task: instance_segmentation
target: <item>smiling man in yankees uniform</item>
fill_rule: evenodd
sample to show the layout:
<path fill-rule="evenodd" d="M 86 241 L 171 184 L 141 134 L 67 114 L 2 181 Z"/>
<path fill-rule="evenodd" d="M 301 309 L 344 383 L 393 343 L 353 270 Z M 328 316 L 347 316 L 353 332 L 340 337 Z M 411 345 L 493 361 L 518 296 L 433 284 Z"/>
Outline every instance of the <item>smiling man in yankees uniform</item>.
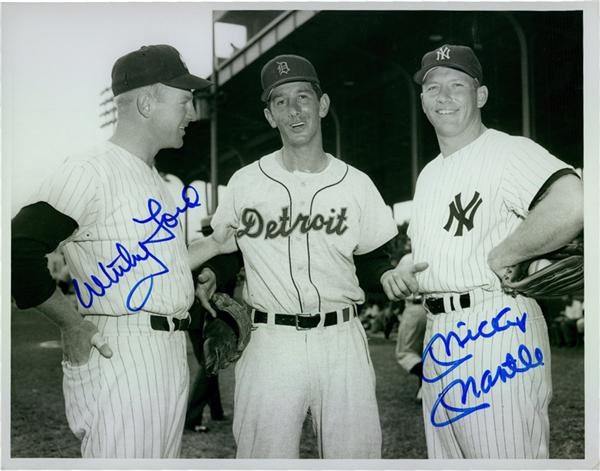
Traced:
<path fill-rule="evenodd" d="M 381 274 L 392 267 L 382 246 L 396 235 L 397 229 L 389 209 L 368 176 L 324 151 L 320 123 L 328 113 L 330 100 L 322 91 L 314 66 L 302 56 L 284 55 L 270 60 L 261 73 L 265 117 L 271 127 L 278 130 L 283 144 L 282 148 L 237 171 L 230 180 L 211 222 L 216 234 L 235 228 L 237 244 L 243 255 L 246 276 L 243 297 L 252 308 L 254 330 L 249 343 L 236 366 L 235 402 L 233 426 L 238 458 L 298 458 L 302 425 L 309 410 L 317 434 L 320 456 L 324 458 L 381 458 L 381 430 L 375 392 L 375 378 L 365 332 L 357 316 L 356 305 L 365 301 L 358 276 L 380 285 Z"/>
<path fill-rule="evenodd" d="M 529 139 L 486 128 L 481 121 L 481 108 L 485 105 L 488 95 L 479 61 L 469 46 L 445 45 L 424 55 L 421 68 L 413 77 L 422 88 L 421 98 L 423 111 L 435 129 L 441 153 L 422 170 L 417 183 L 408 233 L 412 242 L 413 260 L 400 264 L 389 278 L 388 292 L 393 299 L 420 292 L 424 297 L 428 317 L 423 358 L 423 408 L 429 458 L 549 458 L 549 431 L 548 406 L 552 393 L 550 373 L 550 349 L 544 316 L 535 300 L 518 295 L 514 298 L 502 292 L 500 278 L 515 264 L 560 248 L 575 237 L 583 228 L 582 183 L 572 168 Z"/>
<path fill-rule="evenodd" d="M 80 440 L 83 458 L 177 458 L 180 450 L 188 393 L 189 374 L 184 330 L 189 323 L 188 310 L 194 300 L 194 289 L 183 232 L 177 220 L 181 208 L 192 208 L 188 203 L 175 202 L 154 165 L 154 159 L 160 148 L 181 148 L 186 127 L 195 117 L 192 90 L 206 88 L 211 83 L 190 74 L 176 49 L 167 45 L 145 46 L 118 59 L 112 69 L 112 88 L 118 113 L 118 122 L 112 138 L 77 156 L 71 157 L 47 180 L 31 202 L 18 213 L 12 224 L 12 292 L 19 308 L 36 307 L 60 328 L 63 352 L 63 386 L 66 413 L 70 428 Z M 59 246 L 63 249 L 79 300 L 78 312 L 57 288 L 46 268 L 45 255 Z"/>

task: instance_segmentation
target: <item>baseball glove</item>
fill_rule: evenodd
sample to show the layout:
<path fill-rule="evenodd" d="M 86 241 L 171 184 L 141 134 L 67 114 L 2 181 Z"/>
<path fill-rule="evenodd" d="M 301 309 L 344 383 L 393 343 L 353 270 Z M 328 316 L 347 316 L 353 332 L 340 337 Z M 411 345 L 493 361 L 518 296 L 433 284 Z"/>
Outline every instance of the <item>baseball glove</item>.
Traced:
<path fill-rule="evenodd" d="M 502 281 L 503 290 L 512 296 L 521 295 L 533 298 L 550 298 L 582 293 L 584 284 L 583 236 L 579 236 L 564 247 L 541 257 L 523 262 L 508 270 Z"/>
<path fill-rule="evenodd" d="M 204 335 L 205 339 L 203 347 L 205 362 L 205 367 L 208 374 L 217 374 L 218 370 L 225 368 L 238 360 L 249 341 L 252 328 L 251 314 L 248 306 L 239 303 L 226 294 L 222 293 L 215 293 L 211 299 L 216 309 L 218 317 L 207 322 Z"/>

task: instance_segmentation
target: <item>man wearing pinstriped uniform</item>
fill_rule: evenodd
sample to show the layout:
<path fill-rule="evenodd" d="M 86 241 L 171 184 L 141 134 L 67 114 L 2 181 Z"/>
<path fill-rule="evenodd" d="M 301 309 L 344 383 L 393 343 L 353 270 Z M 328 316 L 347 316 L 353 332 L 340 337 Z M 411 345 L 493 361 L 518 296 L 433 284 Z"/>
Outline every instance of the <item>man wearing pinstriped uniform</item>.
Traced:
<path fill-rule="evenodd" d="M 396 293 L 399 297 L 418 292 L 423 295 L 428 317 L 423 351 L 423 410 L 429 458 L 514 459 L 549 457 L 549 429 L 548 406 L 552 396 L 550 372 L 550 350 L 545 320 L 536 300 L 519 295 L 514 297 L 503 292 L 500 279 L 516 264 L 558 249 L 574 238 L 583 228 L 582 182 L 572 168 L 529 139 L 506 134 L 483 126 L 480 112 L 488 97 L 479 60 L 468 46 L 444 45 L 424 55 L 421 68 L 413 77 L 422 88 L 421 98 L 423 110 L 436 131 L 441 153 L 422 170 L 417 183 L 408 233 L 412 242 L 412 261 L 394 270 L 402 277 Z"/>
<path fill-rule="evenodd" d="M 266 120 L 281 133 L 283 147 L 236 172 L 230 180 L 211 222 L 216 233 L 229 226 L 235 228 L 237 244 L 243 255 L 246 276 L 243 297 L 252 308 L 254 330 L 249 343 L 237 364 L 233 426 L 238 458 L 298 458 L 302 425 L 309 410 L 318 441 L 320 456 L 324 458 L 379 458 L 381 454 L 381 431 L 375 392 L 375 378 L 364 330 L 356 314 L 356 304 L 364 303 L 364 293 L 359 285 L 354 258 L 366 257 L 371 279 L 378 285 L 382 271 L 392 268 L 381 247 L 398 233 L 391 212 L 368 176 L 324 151 L 322 146 L 321 121 L 329 110 L 329 97 L 321 92 L 316 72 L 310 62 L 299 56 L 285 55 L 274 58 L 265 65 L 261 74 Z"/>
<path fill-rule="evenodd" d="M 193 285 L 183 231 L 177 217 L 195 206 L 182 195 L 182 202 L 174 200 L 154 165 L 154 157 L 161 148 L 181 147 L 186 126 L 194 117 L 192 89 L 206 88 L 210 83 L 189 73 L 178 52 L 169 45 L 143 47 L 118 59 L 112 70 L 112 87 L 118 112 L 118 124 L 111 139 L 81 154 L 69 158 L 44 184 L 32 200 L 13 220 L 13 294 L 20 308 L 35 306 L 59 326 L 62 337 L 65 408 L 70 428 L 81 441 L 81 453 L 84 458 L 176 458 L 179 454 L 187 403 L 189 375 L 184 328 L 189 324 L 188 310 L 194 300 Z M 78 313 L 56 288 L 43 266 L 44 255 L 59 245 L 63 248 L 78 300 Z"/>

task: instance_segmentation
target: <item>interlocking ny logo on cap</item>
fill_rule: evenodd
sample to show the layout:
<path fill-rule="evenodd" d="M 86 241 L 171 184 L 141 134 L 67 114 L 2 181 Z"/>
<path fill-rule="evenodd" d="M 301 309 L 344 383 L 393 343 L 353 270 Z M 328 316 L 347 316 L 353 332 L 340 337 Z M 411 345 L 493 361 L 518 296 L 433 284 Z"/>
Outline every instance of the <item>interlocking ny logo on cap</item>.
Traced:
<path fill-rule="evenodd" d="M 283 61 L 281 62 L 277 62 L 277 70 L 279 74 L 280 75 L 287 74 L 290 72 L 290 68 L 288 66 L 287 62 Z"/>
<path fill-rule="evenodd" d="M 441 60 L 450 59 L 450 49 L 446 46 L 439 48 L 436 53 L 436 60 L 440 61 Z"/>

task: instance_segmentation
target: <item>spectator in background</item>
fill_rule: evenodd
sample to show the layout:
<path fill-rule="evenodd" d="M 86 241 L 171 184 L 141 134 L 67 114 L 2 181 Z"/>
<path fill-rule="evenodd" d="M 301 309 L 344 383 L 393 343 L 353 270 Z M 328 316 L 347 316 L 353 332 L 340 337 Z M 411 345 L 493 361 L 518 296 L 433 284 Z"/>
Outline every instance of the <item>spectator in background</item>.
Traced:
<path fill-rule="evenodd" d="M 384 332 L 385 339 L 389 339 L 392 332 L 393 332 L 394 328 L 398 326 L 400 322 L 400 317 L 405 307 L 405 303 L 402 299 L 402 301 L 389 302 L 387 308 L 385 312 L 386 314 Z"/>
<path fill-rule="evenodd" d="M 204 331 L 207 327 L 205 320 L 209 323 L 212 318 L 206 315 L 206 311 L 197 301 L 190 309 L 190 313 L 192 322 L 188 331 L 194 354 L 198 362 L 199 366 L 191 391 L 186 415 L 185 424 L 185 429 L 195 432 L 209 432 L 208 427 L 202 424 L 205 406 L 208 405 L 210 410 L 211 419 L 217 421 L 225 420 L 220 394 L 218 374 L 212 375 L 208 375 L 206 371 L 203 347 L 205 338 Z"/>
<path fill-rule="evenodd" d="M 426 311 L 422 304 L 422 298 L 410 296 L 406 300 L 406 305 L 401 317 L 396 340 L 395 356 L 398 363 L 404 370 L 418 378 L 418 387 L 415 399 L 417 402 L 421 402 L 422 368 L 422 361 L 423 343 L 427 320 Z"/>
<path fill-rule="evenodd" d="M 559 327 L 561 334 L 565 346 L 572 347 L 578 346 L 583 340 L 579 334 L 583 332 L 583 327 L 584 309 L 583 300 L 575 296 L 569 298 L 568 301 L 558 320 Z"/>

